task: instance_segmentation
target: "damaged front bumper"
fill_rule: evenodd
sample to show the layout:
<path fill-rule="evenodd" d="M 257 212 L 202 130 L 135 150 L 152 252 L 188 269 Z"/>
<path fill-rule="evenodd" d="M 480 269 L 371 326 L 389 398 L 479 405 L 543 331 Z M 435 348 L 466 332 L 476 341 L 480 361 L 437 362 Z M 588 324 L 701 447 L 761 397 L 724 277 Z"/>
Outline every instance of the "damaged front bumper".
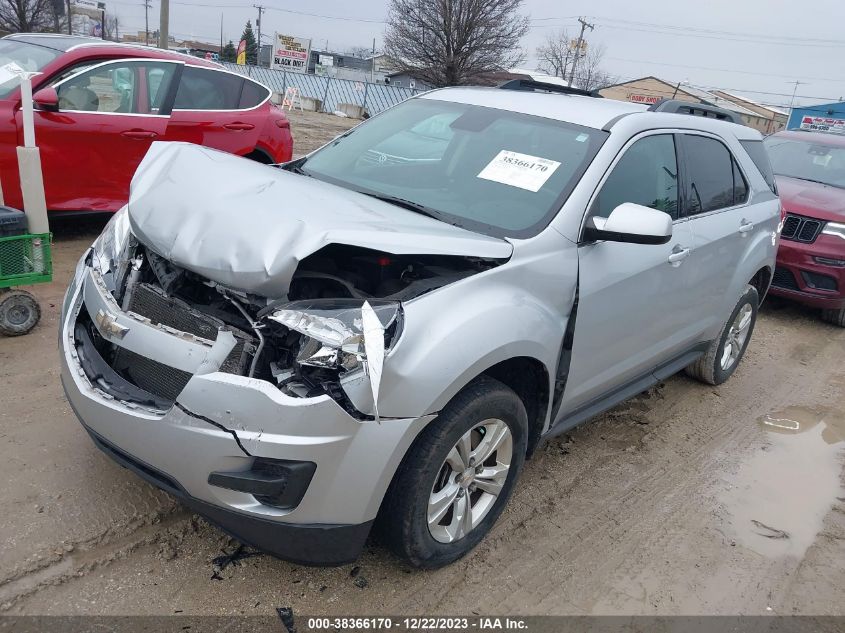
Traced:
<path fill-rule="evenodd" d="M 328 395 L 301 399 L 288 396 L 266 381 L 217 371 L 234 342 L 222 332 L 214 343 L 161 326 L 120 309 L 93 268 L 80 265 L 64 303 L 60 329 L 62 380 L 69 402 L 95 443 L 115 460 L 175 496 L 237 538 L 280 557 L 305 564 L 341 564 L 357 558 L 395 470 L 417 433 L 433 416 L 376 421 L 355 419 Z M 110 374 L 96 348 L 82 337 L 77 322 L 83 312 L 89 315 L 99 336 L 140 356 L 192 375 L 174 403 L 143 402 L 117 374 Z"/>

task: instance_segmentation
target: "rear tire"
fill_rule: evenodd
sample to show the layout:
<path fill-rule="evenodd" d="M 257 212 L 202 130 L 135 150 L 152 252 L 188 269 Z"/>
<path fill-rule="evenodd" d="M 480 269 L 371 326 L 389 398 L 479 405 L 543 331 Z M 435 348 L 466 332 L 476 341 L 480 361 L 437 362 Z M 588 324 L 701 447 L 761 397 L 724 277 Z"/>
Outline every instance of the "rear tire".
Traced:
<path fill-rule="evenodd" d="M 759 302 L 759 296 L 755 287 L 749 284 L 732 311 L 719 337 L 710 343 L 704 355 L 684 369 L 688 375 L 698 380 L 711 385 L 723 384 L 734 372 L 741 361 L 752 335 L 756 320 Z"/>
<path fill-rule="evenodd" d="M 0 294 L 0 334 L 7 336 L 20 336 L 29 333 L 39 322 L 41 315 L 40 307 L 34 295 L 24 290 L 13 290 Z"/>
<path fill-rule="evenodd" d="M 524 405 L 514 391 L 493 378 L 482 376 L 468 386 L 450 401 L 436 419 L 424 429 L 406 455 L 396 473 L 380 510 L 377 526 L 382 541 L 397 555 L 415 567 L 426 568 L 442 567 L 464 556 L 480 542 L 493 526 L 506 505 L 524 463 L 528 433 L 528 418 Z"/>
<path fill-rule="evenodd" d="M 822 311 L 822 320 L 840 327 L 845 327 L 845 309 L 836 310 L 831 309 Z"/>

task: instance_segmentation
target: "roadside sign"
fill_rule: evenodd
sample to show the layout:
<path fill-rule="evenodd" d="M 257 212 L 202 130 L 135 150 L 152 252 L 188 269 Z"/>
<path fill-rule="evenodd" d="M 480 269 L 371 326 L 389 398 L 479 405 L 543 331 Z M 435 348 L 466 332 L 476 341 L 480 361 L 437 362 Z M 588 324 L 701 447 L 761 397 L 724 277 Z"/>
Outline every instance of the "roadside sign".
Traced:
<path fill-rule="evenodd" d="M 845 119 L 821 117 L 816 117 L 804 116 L 800 125 L 800 129 L 805 130 L 841 134 L 845 134 Z"/>
<path fill-rule="evenodd" d="M 310 54 L 311 40 L 276 33 L 271 68 L 294 72 L 306 74 Z"/>

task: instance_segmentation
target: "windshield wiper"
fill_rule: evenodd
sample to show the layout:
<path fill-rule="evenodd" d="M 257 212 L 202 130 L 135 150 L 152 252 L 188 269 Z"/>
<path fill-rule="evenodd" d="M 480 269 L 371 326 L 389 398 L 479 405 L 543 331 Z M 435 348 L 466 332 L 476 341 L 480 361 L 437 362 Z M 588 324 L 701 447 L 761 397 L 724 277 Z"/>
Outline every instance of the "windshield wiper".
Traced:
<path fill-rule="evenodd" d="M 799 176 L 788 176 L 790 177 L 805 181 L 823 185 L 830 186 L 838 188 L 842 188 L 843 186 L 815 179 Z"/>
<path fill-rule="evenodd" d="M 383 201 L 431 218 L 446 222 L 443 215 L 421 204 L 395 196 L 387 194 L 374 193 L 363 191 L 359 191 L 365 195 Z"/>
<path fill-rule="evenodd" d="M 307 160 L 307 156 L 299 159 L 292 161 L 280 167 L 280 168 L 300 175 L 311 176 L 311 175 L 303 170 L 302 167 Z"/>

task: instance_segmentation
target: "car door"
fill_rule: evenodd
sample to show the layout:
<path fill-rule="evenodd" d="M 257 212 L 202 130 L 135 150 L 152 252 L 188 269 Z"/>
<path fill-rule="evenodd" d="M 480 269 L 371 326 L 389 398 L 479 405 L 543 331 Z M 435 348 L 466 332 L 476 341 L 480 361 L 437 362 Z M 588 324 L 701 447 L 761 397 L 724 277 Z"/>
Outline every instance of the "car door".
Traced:
<path fill-rule="evenodd" d="M 179 62 L 133 59 L 104 62 L 60 80 L 53 85 L 58 95 L 59 107 L 57 112 L 38 110 L 35 115 L 36 140 L 40 149 L 48 209 L 53 210 L 88 210 L 111 211 L 119 209 L 128 200 L 130 179 L 153 141 L 163 139 L 166 132 L 174 79 L 183 65 Z"/>
<path fill-rule="evenodd" d="M 688 218 L 693 241 L 689 268 L 690 280 L 697 292 L 690 298 L 698 307 L 693 313 L 701 340 L 712 338 L 728 316 L 718 308 L 726 303 L 726 293 L 729 289 L 734 273 L 745 251 L 742 243 L 753 229 L 756 219 L 747 207 L 749 192 L 747 181 L 734 157 L 724 142 L 716 137 L 700 134 L 686 133 L 680 135 L 680 153 L 684 166 L 683 173 L 684 205 L 682 216 Z"/>
<path fill-rule="evenodd" d="M 267 91 L 261 86 L 237 74 L 215 69 L 187 66 L 181 76 L 167 133 L 167 140 L 189 142 L 240 155 L 248 154 L 256 148 L 264 121 L 262 117 L 257 118 L 252 110 L 256 103 L 254 86 L 262 87 L 266 99 Z M 242 107 L 242 103 L 251 104 L 251 107 Z"/>
<path fill-rule="evenodd" d="M 562 412 L 570 413 L 650 374 L 658 366 L 682 354 L 694 338 L 690 330 L 690 295 L 696 291 L 689 286 L 689 257 L 692 251 L 692 234 L 687 220 L 679 217 L 680 200 L 679 167 L 674 136 L 670 133 L 649 133 L 630 141 L 596 191 L 587 215 L 606 218 L 622 202 L 632 202 L 664 211 L 673 217 L 673 236 L 666 244 L 649 245 L 604 241 L 579 244 L 579 294 L 570 368 L 562 405 Z"/>

